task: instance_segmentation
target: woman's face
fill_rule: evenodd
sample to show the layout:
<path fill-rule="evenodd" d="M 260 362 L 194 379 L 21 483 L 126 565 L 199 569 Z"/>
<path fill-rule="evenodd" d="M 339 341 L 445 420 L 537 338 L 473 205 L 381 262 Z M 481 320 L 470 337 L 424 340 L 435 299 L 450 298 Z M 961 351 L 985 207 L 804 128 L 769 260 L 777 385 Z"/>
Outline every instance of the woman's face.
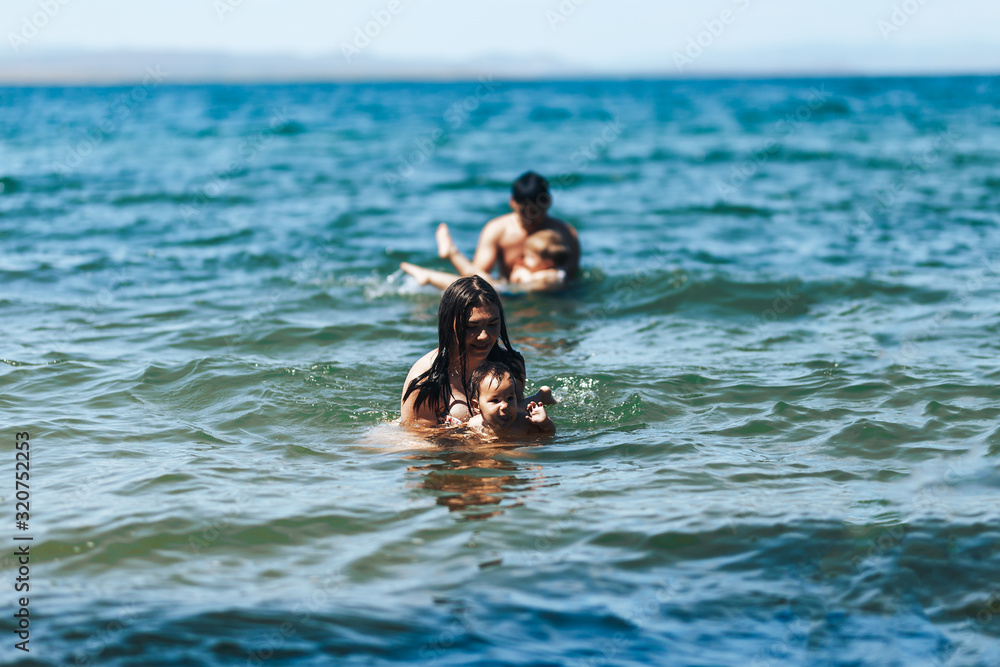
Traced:
<path fill-rule="evenodd" d="M 469 370 L 473 369 L 485 360 L 496 343 L 500 332 L 500 318 L 498 310 L 492 306 L 474 307 L 470 312 L 465 322 L 465 348 Z"/>

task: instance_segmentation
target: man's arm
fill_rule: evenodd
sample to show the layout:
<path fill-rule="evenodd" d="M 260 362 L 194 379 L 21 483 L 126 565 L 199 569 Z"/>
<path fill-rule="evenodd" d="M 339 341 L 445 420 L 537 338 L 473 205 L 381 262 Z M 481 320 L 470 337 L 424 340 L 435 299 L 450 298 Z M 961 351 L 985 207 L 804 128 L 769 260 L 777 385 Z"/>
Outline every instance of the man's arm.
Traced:
<path fill-rule="evenodd" d="M 493 284 L 493 279 L 490 273 L 490 269 L 480 269 L 474 262 L 470 262 L 467 258 L 457 250 L 448 256 L 449 260 L 461 276 L 465 276 L 478 275 Z"/>
<path fill-rule="evenodd" d="M 496 263 L 498 257 L 499 243 L 499 239 L 502 232 L 502 224 L 498 223 L 498 218 L 486 224 L 480 235 L 474 257 L 472 261 L 477 273 L 483 272 L 488 275 L 493 269 Z"/>
<path fill-rule="evenodd" d="M 472 262 L 460 252 L 455 244 L 445 223 L 441 223 L 436 232 L 439 256 L 450 261 L 460 276 L 478 275 L 492 283 L 490 272 L 492 268 L 492 263 L 484 269 L 479 267 L 476 263 Z M 489 225 L 481 232 L 479 244 L 483 245 L 483 238 Z M 477 248 L 476 257 L 479 258 L 479 248 Z"/>

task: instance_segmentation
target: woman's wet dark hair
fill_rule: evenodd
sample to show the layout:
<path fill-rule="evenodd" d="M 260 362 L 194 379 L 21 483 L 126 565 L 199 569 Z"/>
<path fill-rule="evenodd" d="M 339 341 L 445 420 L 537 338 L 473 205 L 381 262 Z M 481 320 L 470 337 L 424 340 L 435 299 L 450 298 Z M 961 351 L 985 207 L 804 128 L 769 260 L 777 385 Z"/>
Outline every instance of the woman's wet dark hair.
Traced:
<path fill-rule="evenodd" d="M 500 319 L 500 333 L 498 341 L 487 357 L 487 361 L 502 362 L 511 368 L 516 383 L 523 390 L 525 378 L 525 368 L 522 355 L 513 349 L 508 336 L 502 304 L 499 295 L 489 282 L 479 276 L 470 276 L 457 279 L 444 291 L 438 310 L 438 354 L 427 371 L 412 380 L 403 397 L 403 403 L 412 392 L 417 391 L 415 410 L 419 410 L 423 403 L 430 401 L 445 410 L 449 409 L 452 395 L 449 379 L 449 369 L 452 359 L 459 359 L 463 391 L 468 398 L 470 392 L 465 378 L 468 370 L 465 345 L 466 323 L 473 308 L 495 307 Z"/>

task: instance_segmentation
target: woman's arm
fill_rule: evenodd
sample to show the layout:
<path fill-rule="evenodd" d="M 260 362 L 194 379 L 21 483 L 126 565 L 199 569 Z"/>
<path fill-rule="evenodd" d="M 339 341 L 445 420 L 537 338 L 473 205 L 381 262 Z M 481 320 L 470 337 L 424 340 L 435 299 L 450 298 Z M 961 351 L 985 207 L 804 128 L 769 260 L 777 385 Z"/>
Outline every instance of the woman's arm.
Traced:
<path fill-rule="evenodd" d="M 417 393 L 415 390 L 402 405 L 401 410 L 401 424 L 408 426 L 434 427 L 439 425 L 438 414 L 432 405 L 430 401 L 426 401 L 421 405 L 419 410 L 415 408 Z"/>
<path fill-rule="evenodd" d="M 426 401 L 417 410 L 416 403 L 419 390 L 415 390 L 406 395 L 411 383 L 430 368 L 437 354 L 437 350 L 434 350 L 417 361 L 412 367 L 405 380 L 402 395 L 405 399 L 401 398 L 401 423 L 405 425 L 428 426 L 435 426 L 439 424 L 436 398 Z"/>

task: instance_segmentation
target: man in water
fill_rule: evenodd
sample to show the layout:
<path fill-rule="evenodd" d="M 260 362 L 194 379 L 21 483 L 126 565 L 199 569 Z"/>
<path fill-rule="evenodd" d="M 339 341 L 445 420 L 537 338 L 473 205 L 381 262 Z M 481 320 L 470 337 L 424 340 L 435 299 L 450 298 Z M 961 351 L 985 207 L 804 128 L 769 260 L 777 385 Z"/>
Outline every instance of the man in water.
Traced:
<path fill-rule="evenodd" d="M 528 237 L 542 231 L 549 231 L 559 236 L 566 250 L 564 263 L 556 268 L 564 272 L 566 281 L 573 279 L 579 270 L 580 248 L 577 231 L 569 224 L 547 215 L 552 201 L 547 181 L 537 173 L 529 171 L 518 178 L 512 185 L 512 194 L 509 202 L 513 212 L 490 220 L 482 230 L 472 263 L 456 248 L 446 224 L 439 225 L 436 234 L 439 254 L 442 258 L 449 259 L 463 276 L 473 273 L 489 275 L 496 266 L 501 279 L 510 280 L 512 272 L 518 269 L 532 271 L 531 267 L 525 266 L 525 247 Z M 549 284 L 546 288 L 557 287 Z"/>

